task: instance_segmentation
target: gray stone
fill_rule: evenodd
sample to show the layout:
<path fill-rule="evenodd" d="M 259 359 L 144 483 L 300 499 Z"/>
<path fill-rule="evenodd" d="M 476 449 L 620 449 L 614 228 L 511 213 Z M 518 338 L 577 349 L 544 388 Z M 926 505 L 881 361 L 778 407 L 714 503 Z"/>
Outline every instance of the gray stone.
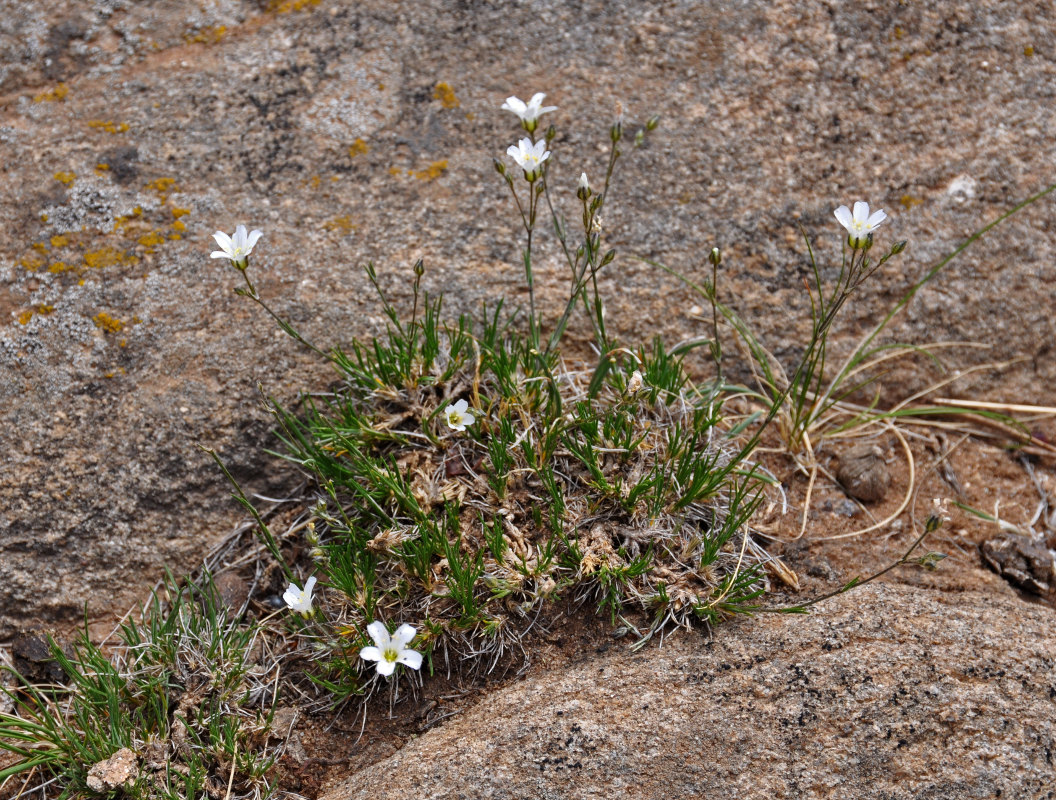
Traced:
<path fill-rule="evenodd" d="M 588 800 L 609 798 L 728 797 L 781 799 L 848 798 L 897 800 L 1051 796 L 1056 774 L 1053 760 L 1056 749 L 1056 615 L 1051 608 L 1024 605 L 1013 598 L 973 592 L 953 595 L 895 585 L 864 586 L 818 607 L 810 618 L 763 616 L 724 627 L 711 641 L 698 633 L 679 636 L 635 654 L 615 648 L 559 671 L 545 671 L 491 694 L 466 713 L 408 743 L 399 752 L 349 777 L 323 794 L 323 800 L 382 800 L 448 798 Z"/>

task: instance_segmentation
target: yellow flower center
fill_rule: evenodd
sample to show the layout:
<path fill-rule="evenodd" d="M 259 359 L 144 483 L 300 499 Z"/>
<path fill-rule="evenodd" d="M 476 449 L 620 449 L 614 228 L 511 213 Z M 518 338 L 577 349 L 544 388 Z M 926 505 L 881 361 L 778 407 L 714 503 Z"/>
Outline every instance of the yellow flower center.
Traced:
<path fill-rule="evenodd" d="M 398 651 L 394 648 L 390 647 L 383 650 L 383 656 L 386 662 L 396 662 L 399 656 Z"/>

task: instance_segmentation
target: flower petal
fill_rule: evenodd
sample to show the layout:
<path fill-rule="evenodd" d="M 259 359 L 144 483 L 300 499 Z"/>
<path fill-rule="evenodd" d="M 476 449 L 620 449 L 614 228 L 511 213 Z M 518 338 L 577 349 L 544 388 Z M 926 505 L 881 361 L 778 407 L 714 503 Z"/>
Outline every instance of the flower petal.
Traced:
<path fill-rule="evenodd" d="M 231 255 L 228 253 L 220 251 L 213 251 L 210 255 L 211 258 L 220 258 L 231 259 Z"/>
<path fill-rule="evenodd" d="M 249 234 L 246 246 L 246 252 L 248 253 L 254 246 L 263 234 L 262 230 L 253 230 Z"/>
<path fill-rule="evenodd" d="M 519 116 L 523 115 L 527 108 L 525 103 L 515 96 L 512 96 L 507 98 L 501 109 L 513 112 Z"/>
<path fill-rule="evenodd" d="M 212 235 L 213 237 L 219 247 L 223 250 L 229 253 L 234 249 L 231 237 L 222 231 L 218 231 Z"/>
<path fill-rule="evenodd" d="M 384 649 L 389 645 L 391 640 L 386 627 L 381 621 L 374 621 L 367 626 L 367 630 L 374 642 L 379 648 Z"/>
<path fill-rule="evenodd" d="M 453 406 L 453 410 L 461 415 L 467 410 L 468 406 L 468 402 L 464 399 L 459 399 Z"/>
<path fill-rule="evenodd" d="M 882 210 L 878 210 L 868 217 L 866 224 L 869 229 L 874 229 L 882 223 L 887 217 L 884 211 Z"/>
<path fill-rule="evenodd" d="M 418 651 L 408 650 L 403 652 L 397 661 L 407 666 L 412 669 L 419 670 L 423 661 L 423 657 Z"/>
<path fill-rule="evenodd" d="M 471 412 L 467 411 L 462 414 L 461 423 L 462 421 L 463 426 L 472 424 L 476 421 L 474 416 Z"/>
<path fill-rule="evenodd" d="M 304 594 L 309 597 L 311 596 L 314 587 L 317 582 L 317 578 L 314 576 L 312 576 L 307 579 L 304 589 Z"/>
<path fill-rule="evenodd" d="M 857 201 L 854 203 L 853 214 L 853 218 L 855 222 L 864 222 L 869 216 L 869 206 L 867 202 L 861 201 Z"/>
<path fill-rule="evenodd" d="M 391 676 L 395 670 L 396 663 L 382 659 L 377 662 L 377 672 L 384 676 Z"/>
<path fill-rule="evenodd" d="M 852 224 L 853 217 L 850 210 L 847 206 L 843 205 L 834 210 L 835 216 L 840 224 L 844 227 L 849 230 Z"/>
<path fill-rule="evenodd" d="M 360 657 L 365 660 L 370 661 L 381 661 L 383 657 L 382 652 L 379 648 L 371 646 L 360 649 Z"/>
<path fill-rule="evenodd" d="M 247 233 L 245 226 L 240 223 L 236 228 L 234 235 L 231 237 L 236 246 L 243 247 L 244 249 L 246 243 Z"/>
<path fill-rule="evenodd" d="M 393 635 L 392 640 L 401 649 L 412 641 L 416 634 L 415 628 L 408 624 L 403 624 L 397 629 Z"/>
<path fill-rule="evenodd" d="M 299 589 L 292 584 L 283 595 L 283 599 L 286 604 L 292 608 L 295 608 L 301 604 L 302 600 Z"/>

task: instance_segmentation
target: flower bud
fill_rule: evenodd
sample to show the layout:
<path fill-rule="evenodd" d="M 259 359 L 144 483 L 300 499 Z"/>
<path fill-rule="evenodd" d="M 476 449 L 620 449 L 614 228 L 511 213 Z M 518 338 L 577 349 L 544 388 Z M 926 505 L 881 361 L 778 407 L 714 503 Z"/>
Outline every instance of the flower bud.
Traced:
<path fill-rule="evenodd" d="M 651 131 L 655 130 L 658 125 L 660 119 L 659 115 L 654 115 L 647 121 L 646 126 L 647 130 Z"/>
<path fill-rule="evenodd" d="M 899 254 L 904 251 L 907 244 L 907 240 L 902 240 L 894 245 L 891 250 L 891 255 L 895 255 Z"/>
<path fill-rule="evenodd" d="M 708 258 L 712 265 L 717 267 L 721 263 L 722 257 L 720 249 L 717 247 L 713 247 L 710 252 Z"/>
<path fill-rule="evenodd" d="M 580 177 L 577 192 L 577 196 L 580 200 L 585 201 L 592 195 L 592 191 L 589 185 L 586 173 L 584 171 Z"/>
<path fill-rule="evenodd" d="M 610 130 L 610 136 L 611 140 L 614 144 L 618 142 L 622 136 L 622 121 L 618 121 L 613 124 Z"/>
<path fill-rule="evenodd" d="M 493 162 L 495 169 L 500 175 L 505 176 L 506 174 L 506 165 L 501 161 L 497 158 L 493 158 Z"/>
<path fill-rule="evenodd" d="M 420 278 L 424 273 L 424 265 L 423 261 L 420 257 L 414 265 L 413 270 L 415 275 Z"/>

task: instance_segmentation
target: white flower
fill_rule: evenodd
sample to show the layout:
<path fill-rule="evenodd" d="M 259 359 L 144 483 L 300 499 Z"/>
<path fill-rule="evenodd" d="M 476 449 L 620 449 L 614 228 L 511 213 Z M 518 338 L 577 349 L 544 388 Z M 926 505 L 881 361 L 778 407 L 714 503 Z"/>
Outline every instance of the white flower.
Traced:
<path fill-rule="evenodd" d="M 508 147 L 507 154 L 514 159 L 523 170 L 527 180 L 534 181 L 540 173 L 542 163 L 551 155 L 550 151 L 545 150 L 546 144 L 544 139 L 534 143 L 527 137 L 520 140 L 518 145 Z"/>
<path fill-rule="evenodd" d="M 422 664 L 423 658 L 419 652 L 406 648 L 416 635 L 415 628 L 407 624 L 401 625 L 391 637 L 383 623 L 375 620 L 366 627 L 375 644 L 362 649 L 359 654 L 364 660 L 377 662 L 377 672 L 384 676 L 392 675 L 398 662 L 418 671 Z"/>
<path fill-rule="evenodd" d="M 248 264 L 248 257 L 256 243 L 262 235 L 262 231 L 256 229 L 248 234 L 244 225 L 238 225 L 233 237 L 221 231 L 217 231 L 213 236 L 221 250 L 212 252 L 210 258 L 228 258 L 234 267 L 244 270 Z"/>
<path fill-rule="evenodd" d="M 544 93 L 536 93 L 527 104 L 514 96 L 508 97 L 501 108 L 514 113 L 521 119 L 522 125 L 530 134 L 536 129 L 538 117 L 545 113 L 556 110 L 556 107 L 542 107 L 541 104 L 545 97 Z"/>
<path fill-rule="evenodd" d="M 287 603 L 291 610 L 296 611 L 307 617 L 311 615 L 312 611 L 312 593 L 317 580 L 314 576 L 308 578 L 303 591 L 296 586 L 296 584 L 291 583 L 283 596 L 283 600 Z"/>
<path fill-rule="evenodd" d="M 463 399 L 457 401 L 455 404 L 446 406 L 444 413 L 448 424 L 451 429 L 458 431 L 465 431 L 466 425 L 474 424 L 475 418 L 468 408 L 468 402 Z"/>
<path fill-rule="evenodd" d="M 845 206 L 841 206 L 835 210 L 834 214 L 841 225 L 847 230 L 849 235 L 848 240 L 851 246 L 855 248 L 866 244 L 872 233 L 887 217 L 883 210 L 879 210 L 870 215 L 868 203 L 859 201 L 854 203 L 853 212 Z"/>

